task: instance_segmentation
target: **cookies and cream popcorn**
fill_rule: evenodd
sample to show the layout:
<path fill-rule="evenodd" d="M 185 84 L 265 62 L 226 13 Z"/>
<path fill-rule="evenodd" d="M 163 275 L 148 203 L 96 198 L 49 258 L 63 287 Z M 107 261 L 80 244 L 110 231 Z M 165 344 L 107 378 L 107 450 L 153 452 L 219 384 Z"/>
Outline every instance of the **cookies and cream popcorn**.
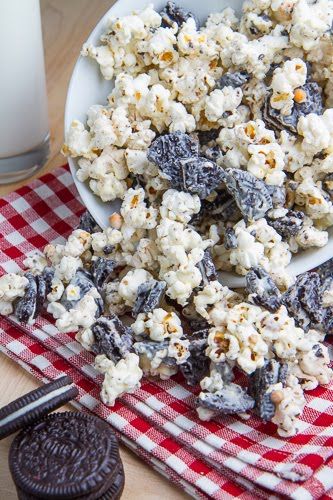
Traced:
<path fill-rule="evenodd" d="M 157 223 L 156 219 L 157 215 L 157 210 L 151 206 L 148 209 L 144 199 L 145 193 L 143 188 L 134 189 L 130 188 L 125 194 L 121 207 L 120 212 L 126 224 L 134 228 L 151 229 L 155 227 Z"/>
<path fill-rule="evenodd" d="M 67 284 L 75 275 L 77 270 L 82 266 L 82 262 L 79 257 L 75 257 L 68 255 L 64 255 L 61 259 L 59 263 L 55 265 L 55 276 Z"/>
<path fill-rule="evenodd" d="M 279 144 L 275 143 L 259 145 L 248 145 L 248 153 L 251 155 L 247 165 L 247 170 L 260 179 L 264 179 L 267 184 L 272 185 L 282 186 L 285 178 L 285 173 L 283 172 L 285 164 L 284 159 L 284 154 Z"/>
<path fill-rule="evenodd" d="M 177 221 L 183 223 L 188 223 L 194 215 L 200 211 L 201 203 L 199 197 L 196 195 L 191 195 L 190 193 L 180 192 L 173 189 L 168 189 L 163 195 L 160 209 L 160 213 L 162 218 L 166 218 Z"/>
<path fill-rule="evenodd" d="M 133 392 L 140 387 L 140 381 L 142 377 L 142 371 L 139 365 L 139 357 L 134 353 L 127 353 L 123 359 L 122 359 L 116 364 L 104 355 L 98 355 L 95 359 L 95 368 L 100 372 L 104 374 L 104 380 L 102 386 L 101 396 L 103 403 L 109 406 L 113 406 L 118 397 L 127 392 Z"/>
<path fill-rule="evenodd" d="M 97 45 L 85 44 L 81 52 L 94 60 L 106 80 L 115 79 L 104 102 L 89 107 L 86 121 L 73 120 L 66 133 L 63 154 L 77 159 L 77 177 L 108 206 L 110 226 L 102 230 L 87 213 L 65 242 L 55 241 L 45 247 L 43 257 L 29 256 L 23 263 L 29 270 L 0 278 L 0 313 L 15 314 L 17 320 L 31 325 L 41 310 L 48 310 L 61 331 L 74 333 L 83 347 L 96 355 L 97 368 L 105 374 L 102 397 L 108 405 L 127 390 L 135 390 L 144 374 L 167 379 L 179 372 L 190 385 L 201 384 L 198 414 L 204 420 L 228 414 L 243 414 L 253 409 L 262 419 L 276 423 L 280 436 L 294 435 L 305 403 L 302 391 L 329 383 L 332 377 L 324 334 L 332 334 L 332 291 L 324 276 L 313 271 L 294 278 L 288 268 L 293 253 L 326 245 L 333 220 L 333 120 L 330 94 L 333 79 L 332 6 L 328 0 L 245 0 L 239 20 L 231 8 L 211 14 L 202 26 L 192 13 L 168 3 L 160 14 L 151 6 L 123 17 L 110 19 Z M 217 270 L 246 276 L 246 288 L 234 291 L 220 283 Z M 232 382 L 234 366 L 248 374 L 244 388 Z"/>
<path fill-rule="evenodd" d="M 286 382 L 286 386 L 283 387 L 282 382 L 271 386 L 269 390 L 271 395 L 271 399 L 275 406 L 275 412 L 272 420 L 278 427 L 277 432 L 282 437 L 290 437 L 296 435 L 299 429 L 298 424 L 298 418 L 301 414 L 306 403 L 302 389 L 298 382 L 297 378 L 293 375 L 289 375 Z"/>
<path fill-rule="evenodd" d="M 23 297 L 25 292 L 26 287 L 28 284 L 28 280 L 23 276 L 14 273 L 10 273 L 0 277 L 0 314 L 5 315 L 10 315 L 13 311 L 13 302 L 19 297 Z"/>
<path fill-rule="evenodd" d="M 297 98 L 297 94 L 296 89 L 303 86 L 306 82 L 307 76 L 307 67 L 305 63 L 302 59 L 296 58 L 285 62 L 281 67 L 274 70 L 271 85 L 273 92 L 270 101 L 272 108 L 279 110 L 284 115 L 290 115 L 295 101 Z M 299 93 L 302 92 L 300 88 Z M 301 102 L 299 100 L 295 102 Z"/>
<path fill-rule="evenodd" d="M 121 280 L 119 284 L 118 291 L 119 296 L 122 298 L 127 306 L 133 306 L 136 298 L 138 289 L 140 285 L 148 281 L 154 277 L 147 271 L 143 269 L 139 268 L 128 271 L 124 277 Z"/>
<path fill-rule="evenodd" d="M 179 338 L 183 336 L 183 331 L 179 317 L 173 312 L 168 312 L 161 308 L 158 308 L 146 314 L 144 313 L 140 313 L 135 321 L 132 325 L 132 328 L 136 337 L 144 336 L 148 336 L 151 340 L 160 342 L 166 339 Z"/>
<path fill-rule="evenodd" d="M 49 305 L 47 310 L 57 318 L 55 325 L 62 332 L 74 332 L 78 331 L 80 327 L 89 328 L 94 322 L 98 308 L 95 299 L 101 298 L 96 288 L 93 288 L 84 295 L 82 299 L 77 302 L 73 308 L 67 311 L 65 307 L 60 304 L 56 302 L 51 302 Z M 58 304 L 62 307 L 57 308 Z M 54 314 L 55 310 L 57 314 Z"/>
<path fill-rule="evenodd" d="M 51 281 L 50 287 L 50 291 L 47 295 L 47 298 L 48 302 L 58 302 L 61 298 L 65 289 L 64 285 L 60 278 L 58 277 L 54 277 Z"/>
<path fill-rule="evenodd" d="M 30 270 L 33 274 L 38 274 L 42 272 L 43 270 L 47 265 L 47 260 L 43 254 L 37 253 L 33 253 L 24 259 L 23 264 L 26 268 Z"/>
<path fill-rule="evenodd" d="M 323 344 L 315 341 L 309 350 L 299 352 L 297 358 L 297 363 L 293 368 L 293 374 L 297 376 L 303 388 L 309 390 L 315 389 L 319 385 L 327 385 L 333 378 L 333 372 L 331 368 L 329 368 L 330 360 L 327 347 Z"/>
<path fill-rule="evenodd" d="M 243 94 L 241 88 L 225 87 L 221 90 L 217 89 L 212 91 L 205 99 L 205 115 L 207 119 L 211 122 L 218 122 L 222 118 L 225 113 L 229 113 L 235 111 L 242 101 Z"/>
<path fill-rule="evenodd" d="M 304 49 L 304 51 L 309 51 L 315 47 L 318 44 L 320 40 L 331 28 L 333 20 L 333 7 L 330 0 L 320 0 L 314 3 L 307 2 L 306 0 L 298 0 L 293 8 L 290 35 L 290 42 L 296 46 Z"/>
<path fill-rule="evenodd" d="M 305 116 L 301 116 L 298 122 L 297 128 L 299 135 L 303 137 L 302 145 L 301 146 L 303 151 L 310 155 L 314 156 L 324 150 L 330 150 L 333 145 L 333 109 L 328 109 L 321 115 L 311 113 Z"/>
<path fill-rule="evenodd" d="M 97 253 L 101 253 L 107 247 L 116 247 L 122 240 L 123 236 L 121 232 L 117 229 L 111 228 L 113 227 L 108 227 L 102 232 L 93 233 L 91 236 L 91 245 L 93 250 Z"/>
<path fill-rule="evenodd" d="M 90 132 L 86 130 L 84 126 L 81 122 L 77 120 L 73 120 L 68 131 L 66 135 L 66 142 L 62 148 L 62 153 L 66 156 L 77 157 L 81 157 L 92 160 L 97 157 L 97 151 L 93 151 L 93 141 Z"/>
<path fill-rule="evenodd" d="M 175 359 L 176 360 L 176 364 L 179 365 L 185 362 L 190 356 L 189 345 L 190 347 L 190 341 L 187 339 L 181 339 L 173 337 L 170 340 L 168 347 L 168 356 Z"/>

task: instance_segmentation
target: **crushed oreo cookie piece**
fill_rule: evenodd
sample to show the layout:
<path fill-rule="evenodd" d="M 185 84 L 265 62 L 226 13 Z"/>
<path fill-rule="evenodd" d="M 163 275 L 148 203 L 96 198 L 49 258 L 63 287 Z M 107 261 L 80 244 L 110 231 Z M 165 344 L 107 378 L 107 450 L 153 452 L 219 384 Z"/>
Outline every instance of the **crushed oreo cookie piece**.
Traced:
<path fill-rule="evenodd" d="M 297 277 L 295 283 L 282 295 L 282 302 L 286 307 L 290 315 L 293 316 L 297 325 L 307 331 L 313 327 L 320 329 L 322 328 L 322 323 L 326 315 L 326 313 L 321 304 L 321 280 L 319 274 L 315 272 L 308 272 L 302 274 Z"/>
<path fill-rule="evenodd" d="M 230 221 L 233 222 L 237 222 L 243 217 L 233 197 L 229 195 L 226 191 L 219 191 L 214 201 L 203 200 L 201 204 L 201 209 L 197 217 L 199 220 L 208 217 L 219 221 L 226 222 Z"/>
<path fill-rule="evenodd" d="M 132 315 L 135 319 L 139 313 L 147 313 L 159 307 L 159 305 L 164 295 L 166 284 L 164 281 L 158 281 L 153 279 L 139 285 L 136 299 L 134 305 L 132 309 Z"/>
<path fill-rule="evenodd" d="M 268 191 L 271 197 L 273 208 L 278 208 L 284 205 L 286 201 L 286 188 L 282 186 L 275 186 L 266 184 L 266 188 Z"/>
<path fill-rule="evenodd" d="M 217 81 L 216 86 L 217 89 L 222 89 L 225 87 L 230 87 L 237 88 L 242 86 L 247 83 L 250 79 L 250 75 L 245 71 L 241 71 L 239 72 L 234 72 L 236 73 L 228 72 L 226 73 Z"/>
<path fill-rule="evenodd" d="M 152 142 L 147 154 L 148 160 L 156 165 L 161 171 L 164 177 L 170 181 L 174 188 L 181 188 L 183 185 L 182 171 L 180 161 L 181 159 L 197 158 L 199 153 L 199 143 L 189 135 L 178 131 L 173 133 L 167 134 L 160 136 Z"/>
<path fill-rule="evenodd" d="M 100 290 L 106 285 L 110 278 L 117 264 L 114 260 L 108 259 L 102 257 L 98 257 L 97 259 L 92 262 L 91 271 L 92 278 L 95 285 L 98 290 Z"/>
<path fill-rule="evenodd" d="M 40 313 L 43 307 L 44 303 L 45 302 L 47 293 L 46 294 L 47 289 L 47 285 L 45 280 L 42 274 L 35 276 L 37 288 L 36 305 L 36 307 L 34 317 L 36 318 Z"/>
<path fill-rule="evenodd" d="M 329 277 L 333 277 L 333 258 L 330 259 L 313 270 L 318 273 L 322 280 L 326 280 Z"/>
<path fill-rule="evenodd" d="M 197 194 L 202 199 L 206 198 L 213 190 L 219 187 L 225 178 L 225 171 L 214 162 L 204 157 L 194 157 L 196 158 L 191 158 L 180 160 L 181 170 L 181 177 L 179 180 L 182 184 L 181 189 L 192 194 Z"/>
<path fill-rule="evenodd" d="M 92 347 L 93 352 L 96 354 L 104 354 L 111 360 L 116 363 L 125 357 L 127 353 L 132 350 L 133 342 L 133 337 L 131 328 L 125 326 L 117 316 L 113 314 L 106 316 L 102 316 L 91 326 L 91 330 L 94 336 L 95 342 Z"/>
<path fill-rule="evenodd" d="M 103 252 L 105 255 L 109 255 L 113 252 L 115 247 L 112 245 L 105 245 L 103 248 Z"/>
<path fill-rule="evenodd" d="M 234 381 L 234 377 L 233 368 L 226 362 L 215 363 L 215 368 L 221 376 L 222 379 L 225 385 L 226 384 L 227 385 Z"/>
<path fill-rule="evenodd" d="M 95 220 L 88 211 L 86 211 L 80 216 L 79 225 L 78 223 L 77 229 L 81 229 L 91 234 L 102 231 L 102 230 Z"/>
<path fill-rule="evenodd" d="M 225 231 L 223 243 L 225 248 L 228 250 L 234 249 L 237 248 L 238 244 L 238 243 L 234 228 L 228 227 Z"/>
<path fill-rule="evenodd" d="M 161 342 L 157 342 L 149 340 L 144 340 L 146 341 L 135 342 L 133 346 L 135 352 L 139 355 L 144 355 L 150 360 L 151 360 L 155 357 L 158 352 L 163 351 L 167 352 L 169 344 L 169 340 L 166 340 Z"/>
<path fill-rule="evenodd" d="M 188 385 L 195 386 L 208 374 L 209 370 L 210 362 L 205 353 L 209 331 L 208 327 L 207 329 L 196 331 L 186 337 L 190 342 L 189 350 L 190 352 L 190 357 L 183 363 L 179 367 Z"/>
<path fill-rule="evenodd" d="M 203 258 L 197 265 L 201 273 L 204 286 L 205 285 L 209 284 L 210 281 L 213 281 L 218 279 L 216 269 L 209 250 L 205 250 Z"/>
<path fill-rule="evenodd" d="M 217 162 L 221 163 L 223 159 L 223 153 L 219 146 L 215 145 L 217 146 L 208 147 L 201 151 L 202 156 L 216 163 Z"/>
<path fill-rule="evenodd" d="M 201 146 L 203 146 L 208 144 L 213 141 L 214 141 L 218 138 L 221 128 L 220 126 L 220 128 L 216 128 L 205 131 L 198 131 L 197 136 L 198 134 L 198 139 Z"/>
<path fill-rule="evenodd" d="M 290 115 L 282 115 L 279 110 L 272 108 L 270 103 L 272 92 L 268 93 L 265 100 L 263 108 L 263 119 L 269 128 L 279 131 L 287 129 L 292 133 L 297 134 L 297 125 L 301 116 L 305 116 L 311 113 L 314 113 L 319 115 L 323 114 L 323 104 L 320 86 L 315 82 L 309 82 L 299 88 L 306 92 L 306 99 L 304 102 L 300 103 L 295 102 L 292 111 Z"/>
<path fill-rule="evenodd" d="M 270 360 L 266 360 L 264 365 L 262 368 L 258 368 L 249 378 L 249 392 L 255 401 L 255 409 L 257 414 L 265 421 L 271 421 L 275 413 L 275 405 L 271 398 L 271 393 L 267 392 L 272 385 L 279 383 L 281 383 L 284 387 L 288 371 L 288 367 L 287 364 L 280 364 L 277 360 L 274 359 Z"/>
<path fill-rule="evenodd" d="M 54 268 L 47 266 L 43 269 L 42 274 L 41 274 L 44 280 L 46 289 L 45 292 L 47 296 L 51 291 L 52 285 L 52 281 L 54 277 L 55 272 Z"/>
<path fill-rule="evenodd" d="M 246 285 L 248 293 L 251 294 L 251 298 L 255 304 L 263 307 L 272 312 L 277 311 L 281 305 L 281 294 L 279 290 L 268 272 L 261 267 L 252 268 L 246 275 Z"/>
<path fill-rule="evenodd" d="M 277 233 L 281 235 L 283 239 L 288 239 L 293 236 L 297 235 L 302 228 L 305 216 L 303 212 L 299 211 L 290 210 L 283 216 L 275 219 L 268 216 L 266 217 L 267 223 L 275 229 Z"/>
<path fill-rule="evenodd" d="M 221 390 L 214 393 L 209 393 L 201 392 L 197 401 L 199 406 L 216 412 L 216 414 L 234 414 L 245 413 L 254 407 L 255 403 L 254 399 L 240 386 L 234 383 L 230 383 L 222 388 Z"/>
<path fill-rule="evenodd" d="M 233 197 L 246 222 L 247 221 L 256 220 L 265 216 L 266 212 L 272 208 L 272 200 L 264 182 L 258 179 L 249 172 L 238 169 L 229 169 L 226 170 L 226 176 L 224 181 L 227 189 Z"/>
<path fill-rule="evenodd" d="M 27 323 L 31 323 L 35 317 L 36 312 L 37 298 L 37 284 L 35 276 L 30 272 L 25 273 L 25 277 L 28 281 L 25 291 L 24 296 L 18 299 L 15 304 L 14 309 L 15 315 L 20 322 Z"/>
<path fill-rule="evenodd" d="M 186 22 L 189 18 L 193 18 L 195 22 L 197 29 L 199 26 L 199 22 L 196 16 L 191 12 L 171 1 L 168 1 L 166 5 L 160 13 L 162 20 L 162 27 L 172 27 L 175 22 L 178 26 L 180 28 L 184 22 Z"/>

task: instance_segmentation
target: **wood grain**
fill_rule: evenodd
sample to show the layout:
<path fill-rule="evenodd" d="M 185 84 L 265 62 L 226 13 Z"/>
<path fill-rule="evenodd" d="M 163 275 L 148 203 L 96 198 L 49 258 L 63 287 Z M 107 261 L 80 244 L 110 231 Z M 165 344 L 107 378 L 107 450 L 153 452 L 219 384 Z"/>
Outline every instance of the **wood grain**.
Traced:
<path fill-rule="evenodd" d="M 59 151 L 63 141 L 63 115 L 68 83 L 82 44 L 99 19 L 114 2 L 107 0 L 41 0 L 43 31 L 49 105 L 50 128 L 51 134 L 51 152 L 49 160 L 43 169 L 35 177 L 52 170 L 65 162 Z M 159 475 L 131 452 L 121 446 L 121 456 L 124 464 L 126 480 L 125 490 L 122 499 L 127 500 L 147 500 L 161 497 L 165 500 L 176 500 L 188 497 Z M 1 354 L 0 359 L 0 407 L 23 394 L 37 387 L 39 383 L 16 364 Z M 13 500 L 17 498 L 7 465 L 7 456 L 12 437 L 0 441 L 0 499 Z M 23 181 L 15 184 L 0 186 L 0 195 L 3 195 L 28 182 Z"/>

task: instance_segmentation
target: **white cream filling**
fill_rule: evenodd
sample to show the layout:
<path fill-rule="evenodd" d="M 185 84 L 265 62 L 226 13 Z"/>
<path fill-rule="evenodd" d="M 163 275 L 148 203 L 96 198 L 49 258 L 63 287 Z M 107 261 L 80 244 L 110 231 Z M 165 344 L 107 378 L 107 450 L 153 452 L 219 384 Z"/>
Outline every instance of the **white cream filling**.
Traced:
<path fill-rule="evenodd" d="M 62 394 L 69 390 L 69 386 L 64 386 L 53 391 L 49 393 L 21 408 L 6 417 L 0 421 L 0 427 L 6 425 L 16 419 L 31 411 L 45 403 Z"/>

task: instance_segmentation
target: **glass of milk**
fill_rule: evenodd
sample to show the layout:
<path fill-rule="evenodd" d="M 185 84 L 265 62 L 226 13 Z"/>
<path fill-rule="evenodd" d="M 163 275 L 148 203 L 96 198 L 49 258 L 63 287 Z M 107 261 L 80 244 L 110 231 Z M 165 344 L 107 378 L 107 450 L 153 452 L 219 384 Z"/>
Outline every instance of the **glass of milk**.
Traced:
<path fill-rule="evenodd" d="M 43 46 L 39 0 L 0 0 L 0 147 L 0 184 L 4 184 L 17 181 L 30 176 L 43 166 L 49 155 L 49 132 Z"/>

